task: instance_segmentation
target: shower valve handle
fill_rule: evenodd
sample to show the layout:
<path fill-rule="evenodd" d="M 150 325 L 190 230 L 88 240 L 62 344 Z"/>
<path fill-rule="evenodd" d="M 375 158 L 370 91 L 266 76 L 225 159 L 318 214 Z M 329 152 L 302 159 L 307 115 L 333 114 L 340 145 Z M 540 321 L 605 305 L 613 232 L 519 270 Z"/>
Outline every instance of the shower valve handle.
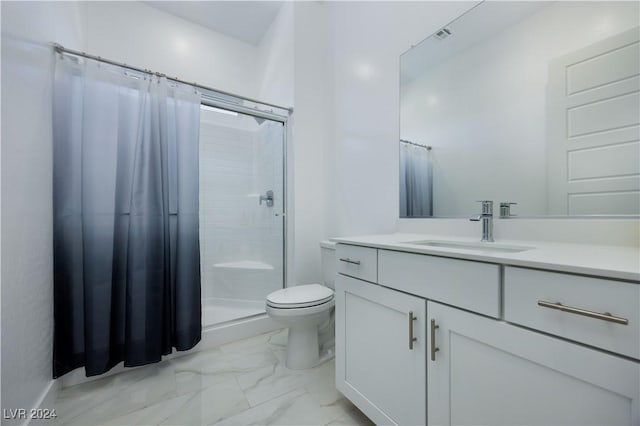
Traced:
<path fill-rule="evenodd" d="M 273 207 L 274 203 L 274 194 L 272 190 L 268 190 L 265 195 L 260 195 L 259 200 L 259 204 L 262 205 L 262 201 L 266 201 L 266 206 L 269 207 Z"/>

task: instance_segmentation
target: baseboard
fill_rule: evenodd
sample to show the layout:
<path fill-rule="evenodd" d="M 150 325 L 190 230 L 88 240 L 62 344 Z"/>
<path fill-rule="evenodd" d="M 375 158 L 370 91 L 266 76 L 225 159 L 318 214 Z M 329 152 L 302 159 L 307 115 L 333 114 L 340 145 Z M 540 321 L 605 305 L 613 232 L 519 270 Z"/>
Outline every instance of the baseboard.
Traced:
<path fill-rule="evenodd" d="M 50 413 L 54 406 L 60 386 L 60 382 L 57 380 L 51 380 L 33 407 L 36 410 L 42 410 L 46 413 Z M 29 418 L 23 423 L 25 426 L 38 425 L 50 425 L 55 423 L 55 418 L 50 420 L 44 419 L 36 419 L 38 418 L 30 419 Z"/>

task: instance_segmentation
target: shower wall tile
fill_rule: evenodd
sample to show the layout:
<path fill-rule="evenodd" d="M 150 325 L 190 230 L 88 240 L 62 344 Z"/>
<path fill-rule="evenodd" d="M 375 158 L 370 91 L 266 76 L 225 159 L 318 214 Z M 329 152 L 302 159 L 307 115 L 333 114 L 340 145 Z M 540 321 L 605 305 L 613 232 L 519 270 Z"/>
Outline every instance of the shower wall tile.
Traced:
<path fill-rule="evenodd" d="M 252 148 L 252 140 L 250 132 L 209 123 L 203 120 L 201 124 L 200 139 L 200 217 L 201 260 L 203 291 L 203 298 L 213 297 L 213 286 L 214 278 L 212 264 L 231 260 L 226 256 L 219 256 L 225 252 L 230 254 L 243 251 L 237 230 L 242 227 L 242 213 L 239 207 L 251 188 L 252 164 L 248 153 Z"/>

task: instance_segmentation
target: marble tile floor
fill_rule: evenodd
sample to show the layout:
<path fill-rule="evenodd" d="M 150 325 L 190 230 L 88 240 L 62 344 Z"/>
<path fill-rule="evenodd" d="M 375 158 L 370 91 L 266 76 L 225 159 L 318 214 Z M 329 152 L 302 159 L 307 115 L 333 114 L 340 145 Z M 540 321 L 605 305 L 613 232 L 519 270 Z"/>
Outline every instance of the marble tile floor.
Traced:
<path fill-rule="evenodd" d="M 61 389 L 54 407 L 58 417 L 48 425 L 316 425 L 372 425 L 373 423 L 335 389 L 333 360 L 309 370 L 288 370 L 284 364 L 287 330 L 279 330 L 228 344 L 205 351 L 165 361 L 83 384 Z"/>

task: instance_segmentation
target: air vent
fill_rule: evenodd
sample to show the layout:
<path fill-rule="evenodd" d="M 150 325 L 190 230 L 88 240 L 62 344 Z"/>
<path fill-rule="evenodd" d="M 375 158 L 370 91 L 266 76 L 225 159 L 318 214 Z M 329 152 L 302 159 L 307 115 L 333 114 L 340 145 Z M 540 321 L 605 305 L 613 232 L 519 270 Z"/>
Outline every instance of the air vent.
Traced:
<path fill-rule="evenodd" d="M 447 28 L 442 28 L 442 29 L 436 32 L 434 36 L 435 36 L 436 39 L 441 40 L 442 40 L 450 36 L 453 33 Z"/>

